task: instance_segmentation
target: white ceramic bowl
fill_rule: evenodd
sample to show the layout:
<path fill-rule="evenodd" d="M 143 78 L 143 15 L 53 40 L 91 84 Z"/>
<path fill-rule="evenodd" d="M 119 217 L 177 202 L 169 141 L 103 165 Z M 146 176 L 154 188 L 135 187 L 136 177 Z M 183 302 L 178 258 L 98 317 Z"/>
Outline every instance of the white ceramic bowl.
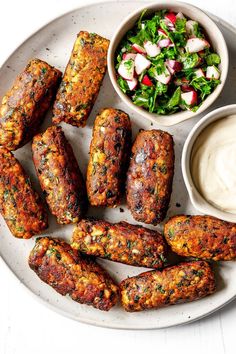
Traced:
<path fill-rule="evenodd" d="M 181 160 L 182 167 L 182 171 L 185 184 L 188 191 L 189 196 L 192 203 L 195 208 L 202 213 L 214 216 L 221 219 L 232 222 L 236 222 L 236 215 L 228 212 L 223 211 L 210 204 L 207 200 L 204 199 L 195 186 L 191 174 L 191 155 L 192 149 L 197 138 L 202 131 L 210 124 L 217 120 L 236 113 L 236 104 L 228 105 L 217 109 L 209 113 L 196 124 L 189 134 L 184 145 L 182 155 L 182 162 Z"/>
<path fill-rule="evenodd" d="M 158 1 L 148 6 L 148 4 L 132 13 L 126 18 L 124 20 L 116 30 L 109 47 L 108 56 L 108 72 L 113 86 L 120 97 L 129 107 L 146 118 L 153 122 L 166 126 L 174 125 L 187 119 L 191 118 L 204 111 L 216 100 L 223 88 L 227 77 L 229 60 L 227 47 L 223 35 L 215 23 L 200 9 L 192 5 L 186 3 L 175 1 L 170 1 Z M 200 107 L 197 112 L 188 111 L 184 111 L 168 115 L 158 115 L 154 113 L 151 113 L 144 109 L 135 105 L 128 96 L 121 91 L 116 79 L 116 73 L 114 65 L 115 55 L 116 50 L 122 39 L 124 37 L 128 30 L 132 28 L 140 16 L 140 15 L 144 9 L 147 9 L 147 15 L 161 9 L 167 9 L 176 12 L 176 13 L 181 12 L 189 18 L 197 21 L 204 29 L 210 42 L 214 49 L 221 57 L 221 63 L 219 67 L 221 72 L 221 83 L 216 88 L 212 94 L 207 97 Z"/>

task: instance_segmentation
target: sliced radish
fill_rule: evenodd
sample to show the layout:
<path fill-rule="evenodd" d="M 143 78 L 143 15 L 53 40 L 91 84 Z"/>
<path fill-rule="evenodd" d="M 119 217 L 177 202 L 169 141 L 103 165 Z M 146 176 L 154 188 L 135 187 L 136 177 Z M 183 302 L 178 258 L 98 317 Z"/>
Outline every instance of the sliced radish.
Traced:
<path fill-rule="evenodd" d="M 136 87 L 138 83 L 138 80 L 135 78 L 134 77 L 131 81 L 127 80 L 126 81 L 130 90 L 134 90 Z"/>
<path fill-rule="evenodd" d="M 188 20 L 186 23 L 186 32 L 190 35 L 194 35 L 195 29 L 194 29 L 198 24 L 197 22 L 192 20 Z"/>
<path fill-rule="evenodd" d="M 151 63 L 151 61 L 150 61 L 144 56 L 140 54 L 137 54 L 135 58 L 134 64 L 135 66 L 135 70 L 138 75 L 139 75 L 146 69 L 150 67 Z"/>
<path fill-rule="evenodd" d="M 158 46 L 161 48 L 167 47 L 171 45 L 172 42 L 171 41 L 169 38 L 165 38 L 167 39 L 162 39 L 158 42 Z"/>
<path fill-rule="evenodd" d="M 178 14 L 177 12 L 176 18 L 179 19 L 185 19 L 185 17 L 180 11 Z"/>
<path fill-rule="evenodd" d="M 153 84 L 149 77 L 147 76 L 149 75 L 144 75 L 144 76 L 141 82 L 143 82 L 141 83 L 147 86 L 153 86 Z"/>
<path fill-rule="evenodd" d="M 144 47 L 147 53 L 150 57 L 154 57 L 158 55 L 159 53 L 160 55 L 161 50 L 157 45 L 152 43 L 153 42 L 148 41 L 144 43 Z"/>
<path fill-rule="evenodd" d="M 187 43 L 185 47 L 186 51 L 190 52 L 188 53 L 193 53 L 198 52 L 208 47 L 210 47 L 210 45 L 205 39 L 197 38 L 191 38 L 187 40 Z"/>
<path fill-rule="evenodd" d="M 172 12 L 170 12 L 165 15 L 165 19 L 173 25 L 175 25 L 176 21 L 176 15 Z"/>
<path fill-rule="evenodd" d="M 119 75 L 123 78 L 127 80 L 132 80 L 134 76 L 134 60 L 130 59 L 128 60 L 122 60 L 119 66 L 118 71 Z"/>
<path fill-rule="evenodd" d="M 201 77 L 205 77 L 205 75 L 202 69 L 200 68 L 195 71 L 195 75 L 197 78 Z"/>
<path fill-rule="evenodd" d="M 175 74 L 174 73 L 182 70 L 182 63 L 178 61 L 169 59 L 167 59 L 166 62 L 166 64 L 171 74 Z"/>
<path fill-rule="evenodd" d="M 187 84 L 183 84 L 181 87 L 181 90 L 184 92 L 188 92 L 193 91 L 193 88 Z"/>
<path fill-rule="evenodd" d="M 161 28 L 158 29 L 158 33 L 161 37 L 162 36 L 168 37 L 165 31 Z"/>
<path fill-rule="evenodd" d="M 137 54 L 133 53 L 124 53 L 122 57 L 122 59 L 126 60 L 133 59 L 134 60 Z"/>
<path fill-rule="evenodd" d="M 137 44 L 133 44 L 132 47 L 137 53 L 144 54 L 146 53 L 146 50 L 141 46 Z"/>
<path fill-rule="evenodd" d="M 220 71 L 214 66 L 208 66 L 206 70 L 206 78 L 211 79 L 211 78 L 215 79 L 219 79 L 220 77 Z"/>
<path fill-rule="evenodd" d="M 164 84 L 168 84 L 170 82 L 171 78 L 171 74 L 166 66 L 165 65 L 165 69 L 163 73 L 159 74 L 156 73 L 155 75 L 155 79 Z"/>
<path fill-rule="evenodd" d="M 191 106 L 197 103 L 197 92 L 193 90 L 188 92 L 182 93 L 181 92 L 181 96 L 182 102 L 183 100 L 185 104 L 189 106 Z"/>

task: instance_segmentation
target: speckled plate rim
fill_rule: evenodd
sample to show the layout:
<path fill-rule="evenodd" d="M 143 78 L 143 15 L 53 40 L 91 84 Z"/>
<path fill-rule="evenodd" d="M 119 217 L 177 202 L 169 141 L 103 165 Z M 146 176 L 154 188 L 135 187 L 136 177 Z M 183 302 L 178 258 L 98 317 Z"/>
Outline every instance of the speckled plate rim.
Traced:
<path fill-rule="evenodd" d="M 235 299 L 236 299 L 236 293 L 230 298 L 226 301 L 223 301 L 216 306 L 215 308 L 188 320 L 184 319 L 181 321 L 174 322 L 170 325 L 158 327 L 154 326 L 146 327 L 138 326 L 140 327 L 127 327 L 119 325 L 115 325 L 111 326 L 105 323 L 97 323 L 96 320 L 84 320 L 72 315 L 67 312 L 52 305 L 40 297 L 31 290 L 23 283 L 19 279 L 12 268 L 4 257 L 0 248 L 0 264 L 3 263 L 5 269 L 14 280 L 29 294 L 38 302 L 57 313 L 63 316 L 71 319 L 78 322 L 95 326 L 109 329 L 130 330 L 156 330 L 189 324 L 198 320 L 206 317 L 221 309 L 227 305 Z M 9 55 L 6 58 L 0 67 L 0 71 L 5 64 L 14 54 L 17 49 L 32 37 L 52 23 L 63 17 L 68 15 L 80 9 L 96 6 L 94 5 L 104 5 L 108 3 L 129 3 L 132 1 L 121 1 L 119 0 L 113 1 L 110 0 L 93 3 L 91 2 L 88 4 L 76 7 L 46 22 L 44 25 L 37 28 L 33 31 L 31 35 L 24 40 L 18 43 L 14 51 Z M 230 24 L 214 15 L 208 12 L 209 15 L 215 22 L 220 24 L 236 35 L 236 28 Z M 135 2 L 141 5 L 146 2 L 138 0 Z M 152 1 L 145 3 L 149 4 L 154 2 Z"/>

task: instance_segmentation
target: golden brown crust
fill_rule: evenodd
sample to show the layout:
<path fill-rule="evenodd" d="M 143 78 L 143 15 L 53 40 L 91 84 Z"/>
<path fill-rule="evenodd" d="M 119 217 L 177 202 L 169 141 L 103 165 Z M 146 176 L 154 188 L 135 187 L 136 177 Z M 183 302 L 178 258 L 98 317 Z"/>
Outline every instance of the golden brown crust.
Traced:
<path fill-rule="evenodd" d="M 109 43 L 110 41 L 94 33 L 89 33 L 85 31 L 80 31 L 75 42 L 70 59 L 68 63 L 55 101 L 53 113 L 54 114 L 53 121 L 54 123 L 58 123 L 62 121 L 80 127 L 85 125 L 94 103 L 96 99 L 106 71 L 107 63 L 107 54 Z"/>
<path fill-rule="evenodd" d="M 194 216 L 181 215 L 170 218 L 164 227 L 164 234 L 167 241 L 173 251 L 182 256 L 190 257 L 195 257 L 203 259 L 211 259 L 215 261 L 224 260 L 231 260 L 236 258 L 236 224 L 224 221 L 211 216 Z"/>
<path fill-rule="evenodd" d="M 168 267 L 161 271 L 151 271 L 140 274 L 140 275 L 123 280 L 120 285 L 122 307 L 128 312 L 141 311 L 146 309 L 159 308 L 170 305 L 193 301 L 209 295 L 215 291 L 215 283 L 213 271 L 207 262 L 203 261 L 193 261 L 191 262 L 181 263 L 175 266 Z"/>
<path fill-rule="evenodd" d="M 171 135 L 166 132 L 159 130 L 152 130 L 148 131 L 141 131 L 137 136 L 132 148 L 132 156 L 127 176 L 126 190 L 127 192 L 127 200 L 128 206 L 135 220 L 155 225 L 163 220 L 167 211 L 170 199 L 172 188 L 172 183 L 174 171 L 174 143 Z"/>
<path fill-rule="evenodd" d="M 55 215 L 59 224 L 66 224 L 78 222 L 81 218 L 86 210 L 87 202 L 85 184 L 77 162 L 72 149 L 63 132 L 61 127 L 53 126 L 48 128 L 45 132 L 34 137 L 32 147 L 34 164 L 37 172 L 41 187 L 46 196 L 46 200 L 53 215 Z"/>
<path fill-rule="evenodd" d="M 45 114 L 51 103 L 59 83 L 62 73 L 45 62 L 38 59 L 32 59 L 23 71 L 16 79 L 11 89 L 4 95 L 0 108 L 0 144 L 9 150 L 15 150 L 27 143 L 34 136 L 42 122 Z"/>
<path fill-rule="evenodd" d="M 165 259 L 166 247 L 162 235 L 155 231 L 147 229 L 138 225 L 133 225 L 123 222 L 112 224 L 108 222 L 100 220 L 91 220 L 85 219 L 80 221 L 74 230 L 71 247 L 89 255 L 96 256 L 131 265 L 154 268 L 161 268 Z"/>
<path fill-rule="evenodd" d="M 29 256 L 29 265 L 41 279 L 43 281 L 51 286 L 62 295 L 68 295 L 74 300 L 82 304 L 92 305 L 95 308 L 106 311 L 110 310 L 117 302 L 119 293 L 118 288 L 110 277 L 103 268 L 98 265 L 94 260 L 80 256 L 78 252 L 72 249 L 68 244 L 61 240 L 46 237 L 42 238 L 38 238 L 34 247 Z"/>
<path fill-rule="evenodd" d="M 93 130 L 93 136 L 90 147 L 90 158 L 87 171 L 87 191 L 90 204 L 94 206 L 109 206 L 114 207 L 120 202 L 121 193 L 124 188 L 125 177 L 131 144 L 131 125 L 129 116 L 121 110 L 110 108 L 102 110 L 100 114 L 96 118 Z"/>
<path fill-rule="evenodd" d="M 10 151 L 0 147 L 0 211 L 6 222 L 11 232 L 15 237 L 28 239 L 34 235 L 39 234 L 48 227 L 47 214 L 42 202 L 37 193 L 33 189 L 29 178 L 25 173 L 20 164 Z"/>

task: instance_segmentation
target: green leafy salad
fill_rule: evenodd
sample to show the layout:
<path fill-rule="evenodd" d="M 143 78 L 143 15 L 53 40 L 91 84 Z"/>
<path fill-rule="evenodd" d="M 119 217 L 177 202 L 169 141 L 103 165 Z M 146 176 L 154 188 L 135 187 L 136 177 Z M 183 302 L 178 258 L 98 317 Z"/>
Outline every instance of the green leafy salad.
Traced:
<path fill-rule="evenodd" d="M 215 88 L 220 82 L 220 72 L 218 67 L 221 61 L 219 55 L 214 52 L 210 44 L 205 38 L 203 28 L 195 21 L 188 19 L 181 13 L 176 14 L 167 10 L 162 10 L 155 13 L 152 17 L 146 18 L 144 11 L 135 26 L 126 34 L 118 48 L 116 54 L 115 65 L 117 73 L 117 81 L 121 89 L 132 101 L 136 105 L 142 107 L 150 112 L 166 115 L 188 109 L 189 110 L 196 111 L 207 96 L 212 93 Z"/>

